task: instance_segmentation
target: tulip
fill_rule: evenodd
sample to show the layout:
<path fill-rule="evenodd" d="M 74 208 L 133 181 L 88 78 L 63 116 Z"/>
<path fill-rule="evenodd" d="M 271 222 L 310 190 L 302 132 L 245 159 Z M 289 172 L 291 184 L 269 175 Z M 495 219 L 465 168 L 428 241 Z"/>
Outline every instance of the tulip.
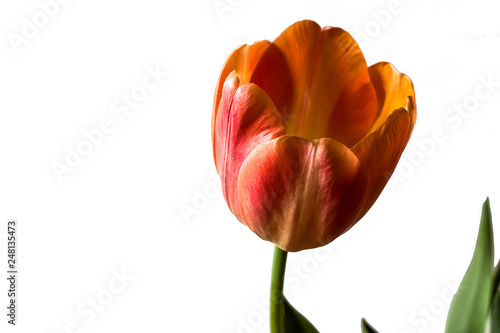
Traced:
<path fill-rule="evenodd" d="M 375 202 L 392 174 L 413 130 L 416 117 L 415 93 L 411 80 L 389 63 L 381 62 L 368 67 L 359 46 L 345 30 L 333 27 L 321 28 L 315 21 L 299 21 L 289 27 L 274 42 L 262 41 L 236 48 L 225 62 L 216 87 L 212 119 L 212 139 L 215 164 L 220 177 L 225 200 L 235 217 L 260 237 L 275 244 L 284 251 L 294 252 L 326 245 L 347 231 L 362 218 Z"/>

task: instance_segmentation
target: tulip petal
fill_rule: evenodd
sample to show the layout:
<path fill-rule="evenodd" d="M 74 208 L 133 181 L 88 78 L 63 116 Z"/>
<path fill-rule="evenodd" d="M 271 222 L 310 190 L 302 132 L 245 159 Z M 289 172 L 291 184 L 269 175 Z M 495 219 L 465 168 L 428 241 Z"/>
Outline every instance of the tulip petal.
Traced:
<path fill-rule="evenodd" d="M 221 99 L 217 110 L 213 110 L 212 131 L 212 140 L 214 159 L 216 168 L 220 175 L 221 164 L 224 162 L 225 143 L 226 133 L 216 131 L 221 128 L 225 130 L 223 123 L 224 119 L 227 119 L 227 115 L 230 111 L 234 96 L 240 84 L 240 77 L 234 72 L 227 77 L 224 83 L 222 92 L 221 93 Z M 219 114 L 219 112 L 223 113 L 224 115 Z"/>
<path fill-rule="evenodd" d="M 241 166 L 238 182 L 238 192 L 241 208 L 241 215 L 251 230 L 263 239 L 273 242 L 284 251 L 298 251 L 325 245 L 346 231 L 355 223 L 354 218 L 363 198 L 366 181 L 359 172 L 359 162 L 356 156 L 346 147 L 337 141 L 326 138 L 312 141 L 294 136 L 286 135 L 256 147 Z"/>
<path fill-rule="evenodd" d="M 261 41 L 250 45 L 244 45 L 236 49 L 228 58 L 221 72 L 216 89 L 214 101 L 214 107 L 212 117 L 212 141 L 214 141 L 215 131 L 215 122 L 223 93 L 223 85 L 229 74 L 234 71 L 238 74 L 240 84 L 254 83 L 264 90 L 271 99 L 278 110 L 282 115 L 284 120 L 288 118 L 287 114 L 291 108 L 293 92 L 293 88 L 286 60 L 279 49 L 268 41 Z"/>
<path fill-rule="evenodd" d="M 264 90 L 269 97 L 270 97 L 280 113 L 285 123 L 288 121 L 292 107 L 293 97 L 295 93 L 292 82 L 289 69 L 284 56 L 277 46 L 271 44 L 262 55 L 259 62 L 256 66 L 249 82 L 254 83 Z"/>
<path fill-rule="evenodd" d="M 332 138 L 350 147 L 366 135 L 367 131 L 373 123 L 377 114 L 377 97 L 371 82 L 367 66 L 363 55 L 358 45 L 350 35 L 342 29 L 329 27 L 322 29 L 315 22 L 306 20 L 296 23 L 283 32 L 273 43 L 283 52 L 288 64 L 295 91 L 302 92 L 294 95 L 292 114 L 292 121 L 287 126 L 287 134 L 295 135 L 309 139 L 318 139 L 324 137 Z"/>
<path fill-rule="evenodd" d="M 233 51 L 226 61 L 220 74 L 217 85 L 215 90 L 213 111 L 212 116 L 212 141 L 214 144 L 215 128 L 215 122 L 217 118 L 217 113 L 219 109 L 219 104 L 223 94 L 224 83 L 231 72 L 236 71 L 239 75 L 239 80 L 243 83 L 248 83 L 252 74 L 262 55 L 271 44 L 269 41 L 260 41 L 250 45 L 242 45 Z"/>
<path fill-rule="evenodd" d="M 406 108 L 407 98 L 411 95 L 414 99 L 415 93 L 413 84 L 409 77 L 404 74 L 399 72 L 392 64 L 385 62 L 380 62 L 369 67 L 369 71 L 372 83 L 377 94 L 378 102 L 378 113 L 376 121 L 373 124 L 368 133 L 370 133 L 378 129 L 386 120 L 393 111 L 400 108 Z M 412 128 L 415 122 L 416 113 L 411 111 L 410 116 L 411 116 Z"/>
<path fill-rule="evenodd" d="M 241 165 L 251 151 L 262 142 L 266 142 L 284 134 L 284 127 L 279 113 L 271 100 L 264 91 L 254 84 L 246 84 L 239 86 L 239 76 L 234 72 L 227 77 L 222 94 L 222 98 L 217 115 L 215 134 L 215 152 L 217 168 L 221 179 L 223 193 L 230 209 L 241 222 L 237 194 L 237 182 Z"/>
<path fill-rule="evenodd" d="M 403 108 L 396 110 L 390 114 L 386 120 L 377 130 L 373 132 L 352 148 L 353 153 L 358 157 L 362 165 L 363 173 L 367 175 L 368 185 L 366 195 L 363 205 L 358 214 L 357 220 L 360 220 L 371 207 L 382 191 L 391 176 L 410 137 L 413 127 L 411 114 L 415 114 L 416 110 L 412 98 L 408 98 L 407 107 L 409 111 Z"/>
<path fill-rule="evenodd" d="M 220 74 L 216 90 L 214 105 L 214 109 L 217 110 L 224 83 L 227 77 L 232 71 L 236 71 L 240 77 L 240 80 L 245 83 L 249 82 L 254 70 L 264 53 L 271 43 L 265 40 L 256 42 L 250 45 L 242 45 L 233 51 L 226 61 Z"/>

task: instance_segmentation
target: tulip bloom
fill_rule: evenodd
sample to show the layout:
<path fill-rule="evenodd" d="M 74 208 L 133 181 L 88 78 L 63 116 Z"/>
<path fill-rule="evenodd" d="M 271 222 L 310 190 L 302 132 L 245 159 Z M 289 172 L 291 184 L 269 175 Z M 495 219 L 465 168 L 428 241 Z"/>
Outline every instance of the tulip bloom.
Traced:
<path fill-rule="evenodd" d="M 365 215 L 378 197 L 392 174 L 413 130 L 416 117 L 415 93 L 411 80 L 389 63 L 383 62 L 368 67 L 358 45 L 348 33 L 340 28 L 328 27 L 322 28 L 313 21 L 300 21 L 287 28 L 274 42 L 262 41 L 239 47 L 229 56 L 221 72 L 215 94 L 212 121 L 212 138 L 215 163 L 222 184 L 223 194 L 232 213 L 262 239 L 272 242 L 285 251 L 297 251 L 326 245 L 348 230 Z"/>

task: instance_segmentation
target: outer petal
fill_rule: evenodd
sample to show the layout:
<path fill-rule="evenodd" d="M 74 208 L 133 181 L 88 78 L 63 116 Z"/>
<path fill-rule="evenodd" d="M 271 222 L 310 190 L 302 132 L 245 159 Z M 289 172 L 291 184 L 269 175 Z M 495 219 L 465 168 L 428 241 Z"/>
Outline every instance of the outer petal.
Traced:
<path fill-rule="evenodd" d="M 392 64 L 385 62 L 380 62 L 369 67 L 369 71 L 372 83 L 377 93 L 378 101 L 378 113 L 376 121 L 374 122 L 369 131 L 370 133 L 378 129 L 387 119 L 394 110 L 401 108 L 406 108 L 407 99 L 410 95 L 413 99 L 415 95 L 413 84 L 409 77 L 404 74 L 399 72 Z M 416 112 L 411 113 L 412 124 L 415 124 Z"/>
<path fill-rule="evenodd" d="M 224 83 L 227 77 L 232 71 L 236 71 L 239 74 L 241 82 L 248 83 L 252 74 L 260 59 L 271 43 L 268 41 L 260 41 L 250 45 L 242 45 L 233 51 L 226 61 L 220 74 L 216 90 L 214 101 L 214 110 L 217 110 L 221 95 Z"/>
<path fill-rule="evenodd" d="M 264 90 L 269 97 L 270 97 L 280 113 L 286 117 L 291 107 L 293 92 L 292 82 L 289 73 L 285 58 L 279 49 L 268 41 L 260 41 L 250 45 L 244 45 L 236 49 L 228 58 L 221 72 L 215 93 L 214 102 L 214 107 L 212 117 L 212 139 L 214 146 L 215 126 L 215 122 L 223 94 L 223 85 L 229 74 L 234 71 L 238 74 L 240 84 L 254 83 Z"/>
<path fill-rule="evenodd" d="M 368 185 L 365 199 L 357 217 L 358 220 L 364 216 L 376 200 L 390 178 L 410 138 L 414 124 L 414 117 L 416 110 L 414 99 L 410 97 L 406 106 L 408 110 L 401 108 L 392 112 L 381 126 L 352 148 L 353 153 L 358 157 L 361 163 L 363 171 L 367 176 Z"/>
<path fill-rule="evenodd" d="M 235 216 L 241 221 L 237 193 L 237 182 L 241 165 L 251 151 L 261 143 L 266 142 L 284 134 L 284 127 L 279 113 L 273 103 L 264 91 L 254 84 L 245 84 L 238 87 L 239 83 L 238 75 L 234 71 L 227 78 L 223 88 L 222 97 L 217 116 L 215 127 L 215 152 L 217 169 L 221 179 L 223 193 L 229 207 Z"/>
<path fill-rule="evenodd" d="M 300 93 L 294 95 L 293 107 L 291 111 L 293 115 L 291 123 L 287 125 L 287 133 L 311 139 L 317 139 L 323 137 L 329 137 L 341 142 L 350 147 L 362 138 L 373 123 L 377 114 L 377 96 L 371 83 L 366 63 L 362 53 L 353 38 L 345 31 L 339 28 L 328 27 L 322 30 L 314 21 L 301 21 L 291 26 L 280 35 L 273 43 L 283 52 L 288 63 L 295 90 Z"/>
<path fill-rule="evenodd" d="M 251 230 L 264 239 L 273 242 L 285 251 L 296 251 L 325 245 L 346 231 L 353 225 L 365 191 L 365 181 L 360 172 L 360 165 L 358 159 L 347 147 L 332 139 L 323 139 L 312 141 L 294 136 L 287 135 L 258 146 L 247 158 L 241 168 L 238 183 L 238 192 L 241 208 L 241 215 Z"/>
<path fill-rule="evenodd" d="M 224 162 L 224 158 L 226 134 L 226 127 L 224 122 L 231 110 L 232 103 L 236 92 L 240 85 L 240 77 L 233 71 L 227 78 L 224 84 L 218 109 L 213 111 L 212 130 L 212 139 L 214 159 L 217 171 L 218 171 L 220 175 L 221 166 Z"/>

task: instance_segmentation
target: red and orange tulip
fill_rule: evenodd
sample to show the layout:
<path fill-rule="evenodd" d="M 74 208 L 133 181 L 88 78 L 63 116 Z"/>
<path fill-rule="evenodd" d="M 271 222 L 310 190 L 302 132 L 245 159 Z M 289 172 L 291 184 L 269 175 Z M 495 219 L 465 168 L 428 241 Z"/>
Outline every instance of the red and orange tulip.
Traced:
<path fill-rule="evenodd" d="M 368 68 L 363 55 L 354 39 L 344 30 L 330 27 L 322 28 L 313 21 L 302 21 L 294 24 L 284 31 L 274 42 L 262 41 L 239 47 L 228 58 L 221 72 L 216 90 L 212 120 L 212 136 L 215 164 L 222 183 L 223 194 L 233 214 L 259 236 L 286 251 L 296 251 L 323 246 L 347 231 L 364 216 L 376 200 L 392 174 L 413 130 L 416 114 L 413 84 L 407 76 L 398 72 L 392 64 L 383 62 Z"/>

